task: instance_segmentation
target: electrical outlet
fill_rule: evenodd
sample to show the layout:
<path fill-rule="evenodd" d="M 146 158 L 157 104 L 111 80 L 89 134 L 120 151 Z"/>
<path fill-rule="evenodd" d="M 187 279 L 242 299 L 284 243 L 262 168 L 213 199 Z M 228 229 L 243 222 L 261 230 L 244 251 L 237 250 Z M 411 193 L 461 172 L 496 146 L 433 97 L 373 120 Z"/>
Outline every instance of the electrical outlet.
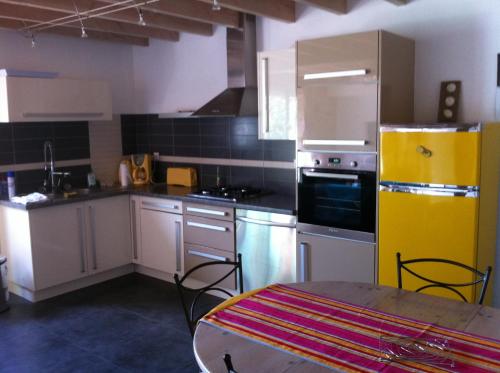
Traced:
<path fill-rule="evenodd" d="M 160 157 L 160 153 L 158 152 L 153 152 L 153 160 L 158 161 L 159 161 Z"/>

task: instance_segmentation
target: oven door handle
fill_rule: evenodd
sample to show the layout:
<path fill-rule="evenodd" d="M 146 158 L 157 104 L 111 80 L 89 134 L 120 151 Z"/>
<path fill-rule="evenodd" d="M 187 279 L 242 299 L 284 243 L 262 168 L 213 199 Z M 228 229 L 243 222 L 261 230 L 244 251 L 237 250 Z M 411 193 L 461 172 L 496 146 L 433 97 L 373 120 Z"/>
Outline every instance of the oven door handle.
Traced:
<path fill-rule="evenodd" d="M 332 173 L 328 173 L 309 171 L 302 171 L 305 176 L 311 177 L 328 178 L 332 179 L 353 180 L 358 180 L 359 176 L 358 175 L 346 174 Z"/>

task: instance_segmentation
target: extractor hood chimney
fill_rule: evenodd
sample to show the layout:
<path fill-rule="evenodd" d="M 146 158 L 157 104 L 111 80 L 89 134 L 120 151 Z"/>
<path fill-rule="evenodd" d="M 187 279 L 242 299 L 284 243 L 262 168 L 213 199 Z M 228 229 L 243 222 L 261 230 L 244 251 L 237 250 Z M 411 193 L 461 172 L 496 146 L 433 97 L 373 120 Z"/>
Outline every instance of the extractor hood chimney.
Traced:
<path fill-rule="evenodd" d="M 251 15 L 243 15 L 243 25 L 241 29 L 227 28 L 226 32 L 227 38 L 227 70 L 228 88 L 192 114 L 194 116 L 257 116 L 258 112 L 257 90 L 256 51 L 256 31 L 255 16 Z"/>

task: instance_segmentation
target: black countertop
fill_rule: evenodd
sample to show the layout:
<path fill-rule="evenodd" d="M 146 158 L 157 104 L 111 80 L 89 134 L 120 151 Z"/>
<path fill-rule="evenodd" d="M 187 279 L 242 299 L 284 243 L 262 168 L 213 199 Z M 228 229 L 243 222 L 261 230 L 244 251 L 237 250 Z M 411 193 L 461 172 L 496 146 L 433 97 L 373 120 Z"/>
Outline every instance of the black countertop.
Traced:
<path fill-rule="evenodd" d="M 66 198 L 62 195 L 51 196 L 47 200 L 38 202 L 29 203 L 26 205 L 20 203 L 16 203 L 5 199 L 0 199 L 0 205 L 26 210 L 48 207 L 81 202 L 124 194 L 158 198 L 173 199 L 208 205 L 237 208 L 292 215 L 295 215 L 295 199 L 290 196 L 286 196 L 278 194 L 271 194 L 238 202 L 224 201 L 215 201 L 188 196 L 186 195 L 193 192 L 197 189 L 186 187 L 174 186 L 163 184 L 155 184 L 157 185 L 137 186 L 129 187 L 125 188 L 117 187 L 104 188 L 90 191 Z"/>

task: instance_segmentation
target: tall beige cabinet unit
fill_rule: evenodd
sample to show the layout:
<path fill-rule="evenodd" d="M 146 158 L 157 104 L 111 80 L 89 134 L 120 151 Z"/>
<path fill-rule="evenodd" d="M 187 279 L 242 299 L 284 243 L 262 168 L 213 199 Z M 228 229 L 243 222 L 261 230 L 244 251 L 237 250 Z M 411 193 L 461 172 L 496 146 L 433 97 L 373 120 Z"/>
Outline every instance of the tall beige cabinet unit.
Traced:
<path fill-rule="evenodd" d="M 257 66 L 258 84 L 258 107 L 259 139 L 270 140 L 280 139 L 281 140 L 296 140 L 297 112 L 296 85 L 296 54 L 294 49 L 279 50 L 265 51 L 257 53 L 258 62 Z"/>
<path fill-rule="evenodd" d="M 414 50 L 414 41 L 383 31 L 373 31 L 297 42 L 297 63 L 298 139 L 297 148 L 302 151 L 377 151 L 377 125 L 382 122 L 413 122 Z"/>

